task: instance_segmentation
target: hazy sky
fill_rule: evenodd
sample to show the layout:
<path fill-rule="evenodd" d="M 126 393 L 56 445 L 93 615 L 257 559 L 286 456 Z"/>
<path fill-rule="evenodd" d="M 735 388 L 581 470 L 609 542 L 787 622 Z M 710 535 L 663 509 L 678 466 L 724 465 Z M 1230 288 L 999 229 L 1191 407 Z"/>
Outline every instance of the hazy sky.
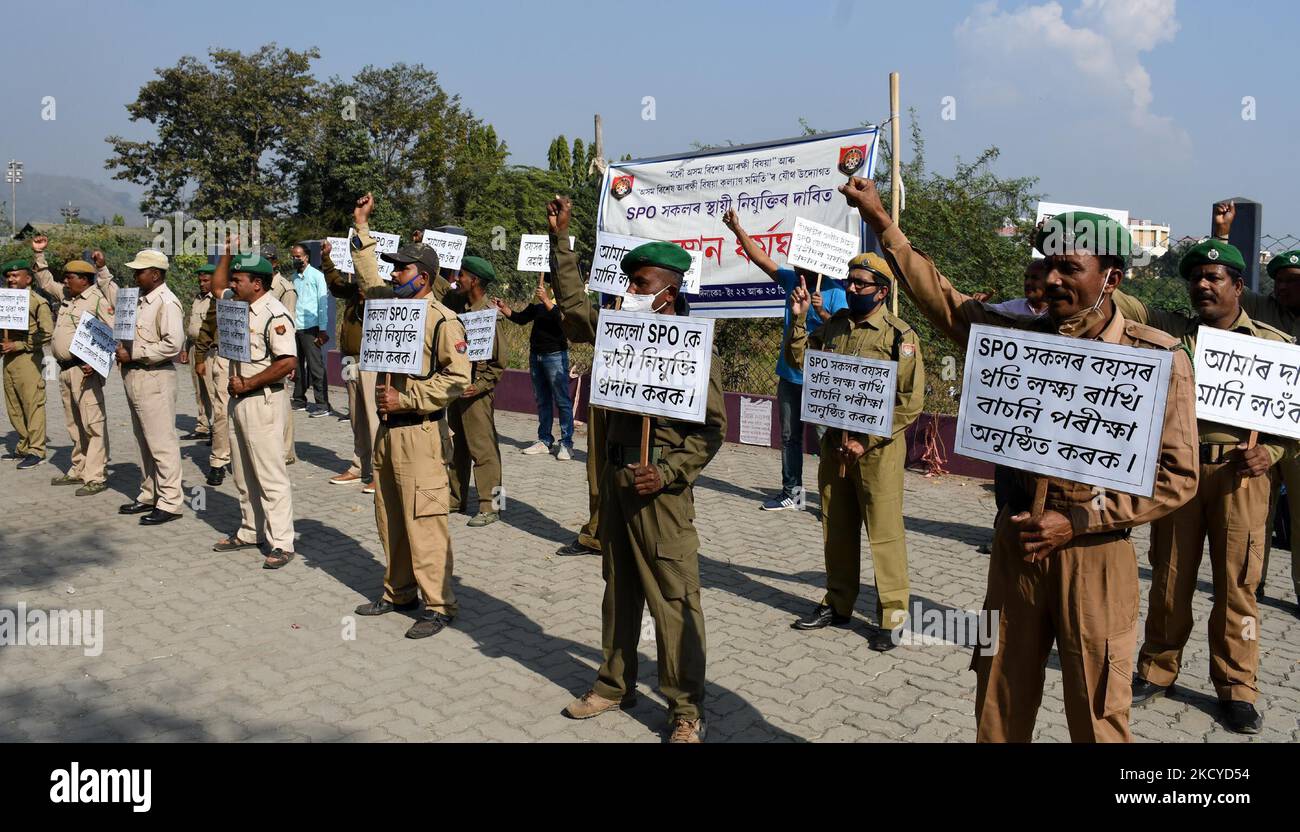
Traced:
<path fill-rule="evenodd" d="M 1300 234 L 1300 113 L 1294 43 L 1300 11 L 1289 2 L 1216 3 L 1167 0 L 881 4 L 835 0 L 623 3 L 408 2 L 51 2 L 7 7 L 6 70 L 0 95 L 0 156 L 24 160 L 29 170 L 89 177 L 113 188 L 138 192 L 105 172 L 106 135 L 150 136 L 145 126 L 130 124 L 124 107 L 158 68 L 217 45 L 249 51 L 266 42 L 321 49 L 318 76 L 350 75 L 365 64 L 425 63 L 508 143 L 515 163 L 543 164 L 548 143 L 555 134 L 590 136 L 593 112 L 604 115 L 607 154 L 645 156 L 689 150 L 691 142 L 750 142 L 796 135 L 800 116 L 824 131 L 888 117 L 887 72 L 901 71 L 903 104 L 918 109 L 931 166 L 948 171 L 955 155 L 971 158 L 989 144 L 1002 148 L 1001 174 L 1037 176 L 1046 199 L 1128 209 L 1133 216 L 1170 222 L 1176 236 L 1206 233 L 1211 200 L 1235 194 L 1263 201 L 1265 234 Z M 42 97 L 56 97 L 57 119 L 41 120 Z M 645 95 L 655 97 L 655 121 L 641 119 Z M 944 97 L 955 98 L 956 119 L 941 118 Z M 1255 99 L 1256 119 L 1242 119 L 1245 96 Z"/>

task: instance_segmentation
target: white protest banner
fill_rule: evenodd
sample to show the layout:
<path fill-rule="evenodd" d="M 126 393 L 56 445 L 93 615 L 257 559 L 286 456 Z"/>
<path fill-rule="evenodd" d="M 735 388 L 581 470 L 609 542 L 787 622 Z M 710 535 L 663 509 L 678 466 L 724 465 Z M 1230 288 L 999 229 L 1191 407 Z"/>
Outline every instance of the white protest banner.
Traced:
<path fill-rule="evenodd" d="M 642 313 L 632 313 L 605 309 L 600 312 L 593 358 L 590 404 L 636 414 L 653 415 L 699 423 L 705 420 L 707 405 L 714 321 L 710 319 Z"/>
<path fill-rule="evenodd" d="M 861 252 L 861 241 L 858 235 L 843 232 L 798 216 L 795 221 L 794 232 L 787 264 L 793 267 L 799 267 L 824 276 L 841 280 L 847 277 L 849 260 Z"/>
<path fill-rule="evenodd" d="M 1243 334 L 1201 326 L 1198 332 L 1195 353 L 1195 378 L 1197 390 L 1197 418 L 1228 425 L 1291 438 L 1300 438 L 1300 346 L 1265 340 Z"/>
<path fill-rule="evenodd" d="M 600 199 L 598 225 L 600 231 L 674 242 L 702 255 L 705 271 L 698 296 L 691 300 L 692 314 L 715 318 L 781 317 L 785 306 L 785 291 L 755 269 L 721 220 L 728 209 L 734 209 L 753 239 L 778 262 L 788 255 L 796 218 L 801 217 L 861 237 L 862 226 L 858 215 L 836 190 L 851 175 L 870 176 L 875 164 L 878 130 L 871 127 L 776 142 L 612 164 L 606 172 Z"/>
<path fill-rule="evenodd" d="M 139 287 L 119 289 L 116 300 L 113 329 L 115 338 L 121 341 L 134 339 L 139 300 Z"/>
<path fill-rule="evenodd" d="M 1035 223 L 1040 224 L 1046 219 L 1050 219 L 1059 214 L 1077 211 L 1081 211 L 1100 214 L 1115 220 L 1127 229 L 1129 222 L 1129 214 L 1128 210 L 1090 207 L 1081 205 L 1039 201 Z M 1033 259 L 1042 259 L 1044 255 L 1031 246 Z"/>
<path fill-rule="evenodd" d="M 1153 494 L 1173 352 L 974 324 L 968 344 L 955 450 L 966 456 L 1050 476 L 1147 497 Z"/>
<path fill-rule="evenodd" d="M 393 264 L 384 261 L 380 255 L 395 253 L 401 245 L 401 235 L 381 232 L 371 231 L 371 236 L 376 240 L 375 255 L 378 265 L 379 278 L 391 282 L 393 269 Z"/>
<path fill-rule="evenodd" d="M 331 245 L 330 258 L 337 270 L 349 274 L 354 273 L 354 267 L 351 255 L 350 242 L 349 238 L 329 237 L 326 241 Z"/>
<path fill-rule="evenodd" d="M 772 413 L 773 409 L 772 401 L 768 399 L 751 399 L 741 395 L 740 405 L 739 442 L 767 447 L 771 444 Z"/>
<path fill-rule="evenodd" d="M 801 415 L 804 421 L 857 433 L 888 437 L 892 435 L 892 424 L 897 378 L 897 362 L 807 349 L 804 359 L 804 381 L 801 403 Z"/>
<path fill-rule="evenodd" d="M 101 376 L 107 378 L 114 362 L 117 345 L 112 328 L 100 320 L 90 312 L 83 312 L 73 336 L 70 352 L 91 367 Z"/>
<path fill-rule="evenodd" d="M 218 299 L 216 313 L 218 336 L 218 353 L 222 358 L 243 362 L 251 361 L 249 319 L 249 304 L 243 301 Z"/>
<path fill-rule="evenodd" d="M 11 289 L 5 288 L 0 290 L 0 330 L 16 330 L 24 332 L 29 331 L 30 311 L 29 305 L 30 297 L 30 289 Z"/>
<path fill-rule="evenodd" d="M 591 291 L 614 295 L 622 295 L 626 293 L 629 278 L 621 271 L 621 261 L 628 252 L 641 245 L 655 241 L 643 238 L 598 231 L 590 276 L 587 288 Z M 682 293 L 687 294 L 698 294 L 701 286 L 703 265 L 703 254 L 698 251 L 688 251 L 691 257 L 691 267 L 683 278 Z"/>
<path fill-rule="evenodd" d="M 422 243 L 436 249 L 440 268 L 459 270 L 467 242 L 467 237 L 430 230 L 423 230 Z"/>
<path fill-rule="evenodd" d="M 549 235 L 541 234 L 523 234 L 520 238 L 519 252 L 516 270 L 523 272 L 551 272 L 549 239 Z M 576 241 L 575 237 L 569 236 L 570 251 L 574 248 Z"/>
<path fill-rule="evenodd" d="M 423 356 L 425 321 L 429 302 L 422 300 L 369 299 L 364 302 L 363 328 L 359 368 L 364 371 L 418 374 L 423 371 Z"/>
<path fill-rule="evenodd" d="M 458 316 L 466 331 L 468 347 L 467 356 L 470 361 L 489 360 L 492 356 L 495 341 L 497 310 L 493 309 L 462 313 Z"/>

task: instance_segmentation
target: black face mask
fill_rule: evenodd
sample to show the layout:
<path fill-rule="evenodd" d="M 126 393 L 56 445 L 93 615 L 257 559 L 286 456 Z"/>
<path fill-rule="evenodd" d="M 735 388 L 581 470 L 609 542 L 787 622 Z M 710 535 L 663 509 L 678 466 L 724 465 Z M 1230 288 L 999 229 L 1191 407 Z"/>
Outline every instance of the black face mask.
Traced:
<path fill-rule="evenodd" d="M 856 317 L 863 316 L 869 314 L 875 310 L 882 300 L 880 293 L 881 292 L 877 291 L 870 295 L 866 295 L 854 293 L 846 293 L 848 307 L 850 314 Z"/>

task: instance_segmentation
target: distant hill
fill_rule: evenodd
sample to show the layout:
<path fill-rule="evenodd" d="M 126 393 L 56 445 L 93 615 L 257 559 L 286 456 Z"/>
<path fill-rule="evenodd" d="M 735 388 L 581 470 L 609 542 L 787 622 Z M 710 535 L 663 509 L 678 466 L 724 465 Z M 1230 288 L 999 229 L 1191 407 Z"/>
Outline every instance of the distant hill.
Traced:
<path fill-rule="evenodd" d="M 81 221 L 91 224 L 110 221 L 115 214 L 121 214 L 128 225 L 142 225 L 144 218 L 138 207 L 138 198 L 125 191 L 114 190 L 85 178 L 46 174 L 24 170 L 24 180 L 18 187 L 17 207 L 18 211 L 17 224 L 19 228 L 29 222 L 63 222 L 60 210 L 69 203 L 79 208 Z M 11 215 L 10 186 L 0 181 L 0 199 L 5 203 L 4 216 L 6 223 Z"/>

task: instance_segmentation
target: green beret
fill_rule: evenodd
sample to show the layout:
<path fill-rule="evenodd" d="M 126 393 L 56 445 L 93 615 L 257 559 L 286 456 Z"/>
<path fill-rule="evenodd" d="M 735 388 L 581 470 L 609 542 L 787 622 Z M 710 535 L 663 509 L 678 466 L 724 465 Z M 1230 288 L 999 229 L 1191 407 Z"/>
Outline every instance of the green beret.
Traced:
<path fill-rule="evenodd" d="M 1275 277 L 1278 272 L 1284 269 L 1291 268 L 1300 269 L 1300 249 L 1283 252 L 1273 256 L 1269 261 L 1266 268 L 1267 272 L 1270 277 Z"/>
<path fill-rule="evenodd" d="M 1063 212 L 1045 221 L 1035 234 L 1034 247 L 1045 255 L 1058 255 L 1080 251 L 1100 256 L 1112 255 L 1127 259 L 1132 253 L 1132 238 L 1127 228 L 1116 220 L 1101 214 L 1083 211 Z"/>
<path fill-rule="evenodd" d="M 196 268 L 196 274 L 215 274 L 215 265 L 210 263 L 206 263 Z"/>
<path fill-rule="evenodd" d="M 23 259 L 17 259 L 3 263 L 0 267 L 0 274 L 7 274 L 10 272 L 22 270 L 31 270 L 31 265 L 30 261 Z"/>
<path fill-rule="evenodd" d="M 1202 264 L 1223 265 L 1242 273 L 1245 269 L 1245 259 L 1237 248 L 1220 240 L 1210 239 L 1191 247 L 1179 261 L 1179 273 L 1185 280 L 1193 268 Z"/>
<path fill-rule="evenodd" d="M 461 262 L 461 270 L 466 271 L 475 276 L 481 281 L 488 282 L 495 280 L 497 276 L 492 264 L 483 258 L 476 256 L 464 256 Z"/>
<path fill-rule="evenodd" d="M 643 244 L 633 249 L 625 255 L 620 264 L 621 270 L 629 276 L 637 269 L 643 266 L 654 266 L 670 270 L 683 275 L 691 268 L 691 258 L 685 249 L 675 243 L 655 241 Z"/>
<path fill-rule="evenodd" d="M 269 277 L 273 275 L 274 270 L 269 260 L 257 254 L 248 254 L 234 258 L 231 267 L 231 273 L 241 272 Z"/>

